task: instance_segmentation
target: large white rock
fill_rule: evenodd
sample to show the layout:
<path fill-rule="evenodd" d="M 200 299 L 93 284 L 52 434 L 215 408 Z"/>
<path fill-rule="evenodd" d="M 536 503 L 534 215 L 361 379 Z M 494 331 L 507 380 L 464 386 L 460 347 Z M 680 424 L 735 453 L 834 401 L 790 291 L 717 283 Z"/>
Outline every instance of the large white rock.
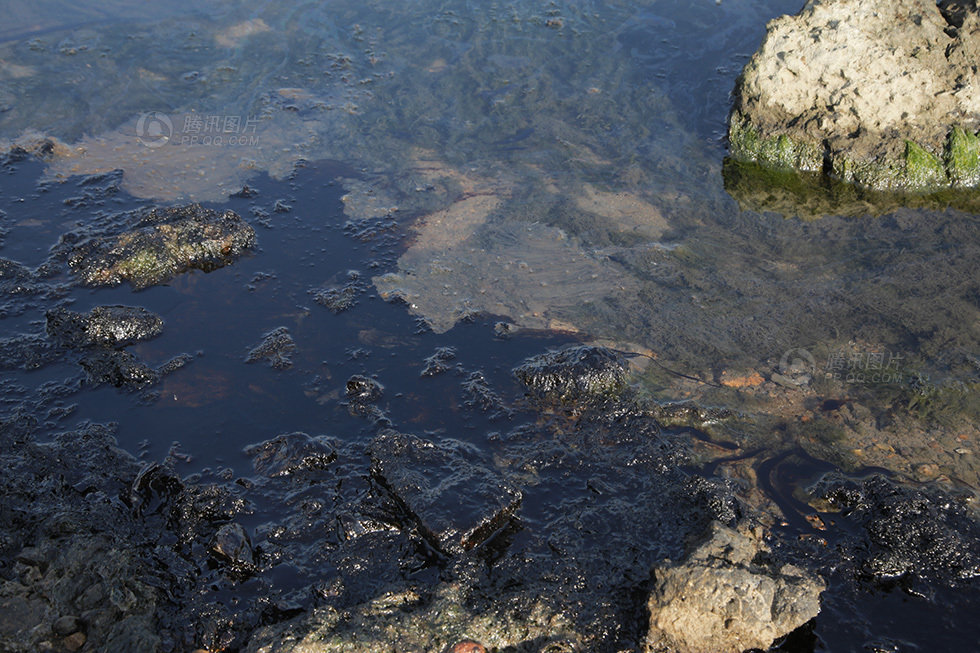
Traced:
<path fill-rule="evenodd" d="M 667 651 L 675 653 L 738 653 L 753 648 L 768 649 L 775 639 L 791 632 L 817 615 L 820 608 L 819 597 L 825 586 L 822 580 L 795 566 L 764 561 L 758 554 L 768 552 L 758 532 L 738 532 L 715 522 L 706 539 L 694 549 L 682 563 L 656 569 L 654 585 L 648 605 L 651 616 L 646 645 L 648 653 Z"/>

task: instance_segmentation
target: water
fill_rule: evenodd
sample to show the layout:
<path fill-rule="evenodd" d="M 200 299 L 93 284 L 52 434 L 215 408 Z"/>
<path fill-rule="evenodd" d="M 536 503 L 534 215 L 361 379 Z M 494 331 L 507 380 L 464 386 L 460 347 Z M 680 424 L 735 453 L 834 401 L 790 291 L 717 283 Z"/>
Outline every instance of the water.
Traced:
<path fill-rule="evenodd" d="M 117 423 L 119 444 L 148 461 L 181 451 L 181 473 L 250 469 L 245 447 L 294 430 L 364 443 L 378 426 L 349 409 L 343 387 L 354 373 L 376 378 L 385 388 L 380 408 L 395 427 L 422 435 L 451 436 L 492 451 L 494 438 L 534 418 L 509 370 L 526 357 L 569 342 L 599 342 L 641 354 L 635 379 L 646 395 L 661 401 L 687 400 L 737 411 L 736 419 L 698 426 L 695 460 L 733 478 L 760 476 L 753 500 L 792 536 L 807 532 L 805 487 L 831 467 L 860 475 L 873 469 L 974 497 L 980 487 L 977 383 L 980 378 L 980 240 L 976 214 L 951 208 L 893 208 L 879 217 L 801 212 L 814 220 L 784 215 L 786 200 L 740 204 L 726 192 L 722 170 L 729 92 L 772 17 L 799 9 L 799 1 L 480 3 L 426 1 L 414 3 L 352 2 L 170 3 L 165 9 L 125 3 L 11 3 L 0 36 L 0 139 L 29 146 L 43 136 L 56 139 L 50 157 L 16 164 L 0 182 L 1 255 L 31 268 L 44 264 L 62 233 L 86 228 L 86 212 L 191 200 L 238 211 L 258 230 L 258 250 L 230 266 L 207 274 L 195 271 L 148 290 L 78 288 L 60 267 L 43 293 L 12 298 L 3 308 L 5 336 L 42 332 L 44 310 L 69 299 L 75 311 L 113 303 L 141 305 L 165 318 L 164 335 L 128 349 L 154 366 L 186 353 L 192 360 L 144 394 L 88 386 L 76 361 L 64 358 L 30 371 L 11 365 L 4 406 L 34 402 L 48 433 L 86 420 Z M 297 345 L 285 370 L 243 360 L 264 334 L 285 326 Z M 818 650 L 848 650 L 861 627 L 877 637 L 895 628 L 868 614 L 843 640 L 818 620 Z M 81 176 L 122 169 L 118 192 L 78 203 Z M 475 407 L 460 382 L 479 372 L 510 414 Z M 347 285 L 357 304 L 337 315 L 314 300 L 318 290 Z M 423 361 L 439 347 L 455 348 L 454 371 L 420 380 Z M 254 198 L 230 197 L 246 184 L 259 192 Z M 515 335 L 501 338 L 496 322 L 513 324 Z M 788 454 L 806 463 L 786 474 Z M 910 639 L 929 641 L 929 628 Z"/>

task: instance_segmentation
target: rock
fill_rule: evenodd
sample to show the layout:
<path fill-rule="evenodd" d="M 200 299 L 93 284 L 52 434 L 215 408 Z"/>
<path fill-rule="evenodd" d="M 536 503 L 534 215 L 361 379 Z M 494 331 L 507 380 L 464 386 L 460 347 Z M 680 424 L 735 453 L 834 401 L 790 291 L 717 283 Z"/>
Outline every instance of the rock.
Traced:
<path fill-rule="evenodd" d="M 250 568 L 254 563 L 254 556 L 251 541 L 243 526 L 237 523 L 232 523 L 221 526 L 215 534 L 210 546 L 210 552 L 216 558 L 237 568 Z"/>
<path fill-rule="evenodd" d="M 420 375 L 422 378 L 436 376 L 452 369 L 453 365 L 452 361 L 456 360 L 456 349 L 453 347 L 438 347 L 433 354 L 424 359 L 424 365 Z"/>
<path fill-rule="evenodd" d="M 507 524 L 520 506 L 522 493 L 481 461 L 477 453 L 461 443 L 453 441 L 437 443 L 385 429 L 369 445 L 373 474 L 391 493 L 430 545 L 445 554 L 456 555 L 480 545 Z"/>
<path fill-rule="evenodd" d="M 830 173 L 833 177 L 878 190 L 922 191 L 948 187 L 975 187 L 980 185 L 980 142 L 975 134 L 980 126 L 980 78 L 975 63 L 980 55 L 980 22 L 975 3 L 945 2 L 941 10 L 932 0 L 896 0 L 885 4 L 871 0 L 809 0 L 799 14 L 771 20 L 764 43 L 746 66 L 738 82 L 729 127 L 731 154 L 735 159 L 757 162 L 766 168 Z"/>
<path fill-rule="evenodd" d="M 560 401 L 578 401 L 597 398 L 615 394 L 626 388 L 627 383 L 628 363 L 624 357 L 615 351 L 603 347 L 587 346 L 570 346 L 533 357 L 514 369 L 514 375 L 534 394 L 541 398 Z"/>
<path fill-rule="evenodd" d="M 450 649 L 450 653 L 486 653 L 486 648 L 481 644 L 472 640 L 464 640 L 457 643 Z"/>
<path fill-rule="evenodd" d="M 81 632 L 76 632 L 62 639 L 62 645 L 67 651 L 72 652 L 79 650 L 86 643 L 87 639 L 85 634 Z"/>
<path fill-rule="evenodd" d="M 738 653 L 750 649 L 768 649 L 776 638 L 786 635 L 816 616 L 820 609 L 819 596 L 825 588 L 823 581 L 794 566 L 764 559 L 765 547 L 758 534 L 738 532 L 714 522 L 706 537 L 680 564 L 664 566 L 655 570 L 655 578 L 648 606 L 651 615 L 645 650 L 650 652 L 670 650 L 676 653 Z"/>
<path fill-rule="evenodd" d="M 163 329 L 163 320 L 157 315 L 139 307 L 112 305 L 95 307 L 86 314 L 76 312 L 61 308 L 53 309 L 46 313 L 46 328 L 48 335 L 67 347 L 85 347 L 95 345 L 118 347 L 153 338 L 161 334 Z"/>
<path fill-rule="evenodd" d="M 52 630 L 56 635 L 63 636 L 67 636 L 80 630 L 81 626 L 81 622 L 77 616 L 67 615 L 57 619 L 52 626 Z"/>
<path fill-rule="evenodd" d="M 896 484 L 877 474 L 859 484 L 835 474 L 828 474 L 812 488 L 811 492 L 842 512 L 850 520 L 859 526 L 858 535 L 845 544 L 845 548 L 860 573 L 879 581 L 889 582 L 900 577 L 938 582 L 947 585 L 980 577 L 980 527 L 959 500 L 938 489 L 915 489 Z"/>
<path fill-rule="evenodd" d="M 263 341 L 249 351 L 245 359 L 245 363 L 253 363 L 265 360 L 273 369 L 282 370 L 291 367 L 292 361 L 289 356 L 296 348 L 295 342 L 286 327 L 279 327 L 263 335 Z"/>
<path fill-rule="evenodd" d="M 127 280 L 136 290 L 160 284 L 189 269 L 199 269 L 208 272 L 231 263 L 255 243 L 255 231 L 234 211 L 219 212 L 192 204 L 188 206 L 153 209 L 140 216 L 133 229 L 117 235 L 91 238 L 75 245 L 68 256 L 69 267 L 85 284 L 97 286 L 115 285 Z"/>
<path fill-rule="evenodd" d="M 304 433 L 298 432 L 281 435 L 262 443 L 244 448 L 244 453 L 253 458 L 253 468 L 259 473 L 269 477 L 279 477 L 293 475 L 301 471 L 318 470 L 324 469 L 337 459 L 337 451 L 322 437 L 313 438 Z"/>
<path fill-rule="evenodd" d="M 346 383 L 346 395 L 349 401 L 362 404 L 372 403 L 380 400 L 383 395 L 383 387 L 378 381 L 362 375 L 352 375 Z"/>
<path fill-rule="evenodd" d="M 141 361 L 128 351 L 108 349 L 98 349 L 87 354 L 81 359 L 80 363 L 87 373 L 90 383 L 97 384 L 108 383 L 118 388 L 125 388 L 138 389 L 155 384 L 159 379 L 161 374 Z"/>
<path fill-rule="evenodd" d="M 355 270 L 349 270 L 347 274 L 346 282 L 338 286 L 323 288 L 318 288 L 311 291 L 315 302 L 331 310 L 335 315 L 354 307 L 357 303 L 357 297 L 365 291 L 365 285 L 361 280 L 361 274 Z"/>

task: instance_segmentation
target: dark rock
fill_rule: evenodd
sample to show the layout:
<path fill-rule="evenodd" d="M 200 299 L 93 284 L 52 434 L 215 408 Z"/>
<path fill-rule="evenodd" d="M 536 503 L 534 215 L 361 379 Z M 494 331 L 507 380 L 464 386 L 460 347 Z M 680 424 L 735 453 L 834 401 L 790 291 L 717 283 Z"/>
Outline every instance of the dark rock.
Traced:
<path fill-rule="evenodd" d="M 119 347 L 139 341 L 148 340 L 161 334 L 163 329 L 163 320 L 157 315 L 139 307 L 112 305 L 95 307 L 86 314 L 76 312 L 61 308 L 53 309 L 46 313 L 46 329 L 49 336 L 68 347 L 84 347 L 95 345 Z"/>
<path fill-rule="evenodd" d="M 520 506 L 522 494 L 483 462 L 475 451 L 458 442 L 450 441 L 436 443 L 387 429 L 369 445 L 373 475 L 389 490 L 427 541 L 439 551 L 453 556 L 480 545 L 507 524 Z"/>
<path fill-rule="evenodd" d="M 286 327 L 279 327 L 263 335 L 263 341 L 251 350 L 245 358 L 245 363 L 253 363 L 265 360 L 272 368 L 279 370 L 288 369 L 293 363 L 289 356 L 296 348 L 295 342 Z"/>
<path fill-rule="evenodd" d="M 154 462 L 143 466 L 137 474 L 132 482 L 129 493 L 129 502 L 136 514 L 145 514 L 154 512 L 161 506 L 181 493 L 184 487 L 183 483 L 174 471 L 167 465 L 163 465 Z"/>
<path fill-rule="evenodd" d="M 515 368 L 514 374 L 531 392 L 541 398 L 560 401 L 577 401 L 594 399 L 616 394 L 627 386 L 628 361 L 616 352 L 606 348 L 590 346 L 570 346 L 531 358 Z"/>
<path fill-rule="evenodd" d="M 337 314 L 353 308 L 357 303 L 357 297 L 365 291 L 365 284 L 360 280 L 361 276 L 356 270 L 348 271 L 346 282 L 339 286 L 315 289 L 311 291 L 315 302 Z"/>
<path fill-rule="evenodd" d="M 817 615 L 820 609 L 819 596 L 825 588 L 823 581 L 794 566 L 765 559 L 766 548 L 759 532 L 738 532 L 715 522 L 709 530 L 707 537 L 678 565 L 663 566 L 655 570 L 655 579 L 649 602 L 650 626 L 645 650 L 652 653 L 667 650 L 677 653 L 740 653 L 748 649 L 768 649 L 776 639 L 791 632 Z"/>
<path fill-rule="evenodd" d="M 512 415 L 512 409 L 506 405 L 503 399 L 490 385 L 482 371 L 473 371 L 462 383 L 464 405 L 487 413 L 492 420 Z"/>
<path fill-rule="evenodd" d="M 61 636 L 66 636 L 81 630 L 81 623 L 78 617 L 73 615 L 66 615 L 57 619 L 52 626 L 52 629 L 55 634 Z"/>
<path fill-rule="evenodd" d="M 75 208 L 89 206 L 96 206 L 103 205 L 107 199 L 119 193 L 121 183 L 123 179 L 123 170 L 119 169 L 108 172 L 89 175 L 82 177 L 77 183 L 80 193 L 79 195 L 65 199 L 64 203 L 68 206 Z"/>
<path fill-rule="evenodd" d="M 958 28 L 962 27 L 966 19 L 968 12 L 977 12 L 977 5 L 976 0 L 939 0 L 937 5 L 943 17 L 951 28 Z"/>
<path fill-rule="evenodd" d="M 140 389 L 154 384 L 159 381 L 160 376 L 158 372 L 139 360 L 131 353 L 123 350 L 99 349 L 88 353 L 81 359 L 80 363 L 87 373 L 90 383 L 97 384 L 107 383 L 119 388 Z"/>
<path fill-rule="evenodd" d="M 69 267 L 85 284 L 98 286 L 118 284 L 127 280 L 136 290 L 166 282 L 174 276 L 190 269 L 213 270 L 231 263 L 255 243 L 255 231 L 233 211 L 220 212 L 193 204 L 182 207 L 158 208 L 141 214 L 133 229 L 116 235 L 84 239 L 73 246 L 68 256 Z"/>
<path fill-rule="evenodd" d="M 254 556 L 251 541 L 243 526 L 237 523 L 222 525 L 215 534 L 210 546 L 210 553 L 218 559 L 238 568 L 248 568 L 254 564 Z"/>
<path fill-rule="evenodd" d="M 420 374 L 421 378 L 439 375 L 453 368 L 451 362 L 456 359 L 456 349 L 452 347 L 438 347 L 434 353 L 425 359 L 423 368 Z"/>
<path fill-rule="evenodd" d="M 860 525 L 862 534 L 845 545 L 845 549 L 861 572 L 879 581 L 890 581 L 900 577 L 953 584 L 966 579 L 980 577 L 980 527 L 955 498 L 939 490 L 914 489 L 896 484 L 879 475 L 859 483 L 834 475 L 827 475 L 812 491 L 843 512 L 844 516 Z"/>
<path fill-rule="evenodd" d="M 337 459 L 337 451 L 322 437 L 311 437 L 304 433 L 297 433 L 284 434 L 259 444 L 247 447 L 243 453 L 253 458 L 252 464 L 255 471 L 269 477 L 289 476 L 303 471 L 324 469 Z"/>
<path fill-rule="evenodd" d="M 346 395 L 349 401 L 361 404 L 366 404 L 376 402 L 382 398 L 384 388 L 378 381 L 362 375 L 352 375 L 346 383 Z"/>
<path fill-rule="evenodd" d="M 234 198 L 249 199 L 258 196 L 259 192 L 255 189 L 250 187 L 246 184 L 240 190 L 236 192 L 231 194 L 230 197 Z"/>

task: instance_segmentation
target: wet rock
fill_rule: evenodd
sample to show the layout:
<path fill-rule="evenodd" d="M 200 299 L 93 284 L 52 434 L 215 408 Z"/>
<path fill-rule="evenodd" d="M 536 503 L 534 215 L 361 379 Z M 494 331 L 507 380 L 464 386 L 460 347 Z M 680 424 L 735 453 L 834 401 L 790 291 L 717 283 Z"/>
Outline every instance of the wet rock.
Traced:
<path fill-rule="evenodd" d="M 221 213 L 193 204 L 187 206 L 153 209 L 140 215 L 133 229 L 116 235 L 88 238 L 74 245 L 68 256 L 69 267 L 85 284 L 98 286 L 115 285 L 127 280 L 136 290 L 160 284 L 189 269 L 199 269 L 208 272 L 231 263 L 255 243 L 255 231 L 236 213 L 229 211 Z"/>
<path fill-rule="evenodd" d="M 372 474 L 388 489 L 429 544 L 445 554 L 454 555 L 471 549 L 486 541 L 509 522 L 520 506 L 522 494 L 485 463 L 475 450 L 455 441 L 432 442 L 387 429 L 374 439 L 369 447 L 372 464 Z"/>
<path fill-rule="evenodd" d="M 81 632 L 76 632 L 62 639 L 62 644 L 65 649 L 70 652 L 78 651 L 86 643 L 87 639 L 85 634 Z"/>
<path fill-rule="evenodd" d="M 628 363 L 624 357 L 610 349 L 592 346 L 570 346 L 531 358 L 515 368 L 514 374 L 531 392 L 541 398 L 559 401 L 576 401 L 594 399 L 616 394 L 626 388 L 627 383 Z"/>
<path fill-rule="evenodd" d="M 360 272 L 352 270 L 347 273 L 346 282 L 338 286 L 316 289 L 311 292 L 315 302 L 337 314 L 353 308 L 357 303 L 357 297 L 365 291 L 365 285 L 361 280 Z"/>
<path fill-rule="evenodd" d="M 49 336 L 68 347 L 85 347 L 96 345 L 118 347 L 153 338 L 161 334 L 163 329 L 163 320 L 157 315 L 139 307 L 114 305 L 95 307 L 86 314 L 76 312 L 61 308 L 52 309 L 46 313 L 46 329 Z"/>
<path fill-rule="evenodd" d="M 423 368 L 419 376 L 424 378 L 438 375 L 450 370 L 453 366 L 451 362 L 456 359 L 456 349 L 452 347 L 440 347 L 435 350 L 433 354 L 426 358 L 423 363 Z"/>
<path fill-rule="evenodd" d="M 860 483 L 832 474 L 824 478 L 811 490 L 861 527 L 862 534 L 845 544 L 845 551 L 860 572 L 878 581 L 890 581 L 898 578 L 954 584 L 963 580 L 980 577 L 980 527 L 957 499 L 937 489 L 916 489 L 898 485 L 881 476 L 874 476 Z"/>
<path fill-rule="evenodd" d="M 129 489 L 128 500 L 135 513 L 140 515 L 154 512 L 158 508 L 180 494 L 184 488 L 184 484 L 173 469 L 168 465 L 153 462 L 143 466 L 135 476 Z"/>
<path fill-rule="evenodd" d="M 279 370 L 287 369 L 292 366 L 292 361 L 289 356 L 296 348 L 295 342 L 286 327 L 278 327 L 264 335 L 261 343 L 249 351 L 245 359 L 245 363 L 253 363 L 265 360 L 272 368 Z"/>
<path fill-rule="evenodd" d="M 478 640 L 491 650 L 543 653 L 548 651 L 546 643 L 559 637 L 572 643 L 578 640 L 564 616 L 550 609 L 544 601 L 535 601 L 520 611 L 506 608 L 477 610 L 468 605 L 466 589 L 452 582 L 438 585 L 431 598 L 421 597 L 411 590 L 387 595 L 345 611 L 328 607 L 315 609 L 311 614 L 286 623 L 273 625 L 257 630 L 244 649 L 245 653 L 371 653 L 388 650 L 428 652 L 452 651 L 454 646 L 467 645 Z"/>
<path fill-rule="evenodd" d="M 254 556 L 251 541 L 243 526 L 237 523 L 222 525 L 215 534 L 210 546 L 210 553 L 216 558 L 238 569 L 248 569 L 254 564 Z"/>
<path fill-rule="evenodd" d="M 284 434 L 260 444 L 247 447 L 244 452 L 253 458 L 253 468 L 259 473 L 269 477 L 289 476 L 304 471 L 324 469 L 337 459 L 337 451 L 322 437 L 311 437 L 304 433 L 297 433 Z"/>
<path fill-rule="evenodd" d="M 81 359 L 80 363 L 87 373 L 89 382 L 96 385 L 107 383 L 119 388 L 141 389 L 159 382 L 160 376 L 158 372 L 141 361 L 134 355 L 127 351 L 107 349 L 100 349 L 88 353 Z"/>
<path fill-rule="evenodd" d="M 352 375 L 346 383 L 346 395 L 349 401 L 360 404 L 368 404 L 380 400 L 383 395 L 384 388 L 378 381 L 362 375 Z"/>
<path fill-rule="evenodd" d="M 973 3 L 937 3 L 926 0 L 902 0 L 883 4 L 872 0 L 809 1 L 798 15 L 779 18 L 769 24 L 766 40 L 747 65 L 737 85 L 735 106 L 730 118 L 729 139 L 733 158 L 757 162 L 768 168 L 831 173 L 833 177 L 874 189 L 918 191 L 949 187 L 976 187 L 980 182 L 980 147 L 976 133 L 980 125 L 980 77 L 974 64 L 980 54 L 980 18 Z"/>
<path fill-rule="evenodd" d="M 73 615 L 66 615 L 57 619 L 52 626 L 52 631 L 57 635 L 62 636 L 66 636 L 79 631 L 81 627 L 81 623 L 78 617 Z"/>
<path fill-rule="evenodd" d="M 761 534 L 739 532 L 715 523 L 710 528 L 706 538 L 678 565 L 663 566 L 655 570 L 655 579 L 648 606 L 651 615 L 645 650 L 652 652 L 668 650 L 677 653 L 738 653 L 750 649 L 768 649 L 775 639 L 789 633 L 816 616 L 820 609 L 819 597 L 825 586 L 822 580 L 795 566 L 766 559 L 766 548 L 761 540 Z"/>

